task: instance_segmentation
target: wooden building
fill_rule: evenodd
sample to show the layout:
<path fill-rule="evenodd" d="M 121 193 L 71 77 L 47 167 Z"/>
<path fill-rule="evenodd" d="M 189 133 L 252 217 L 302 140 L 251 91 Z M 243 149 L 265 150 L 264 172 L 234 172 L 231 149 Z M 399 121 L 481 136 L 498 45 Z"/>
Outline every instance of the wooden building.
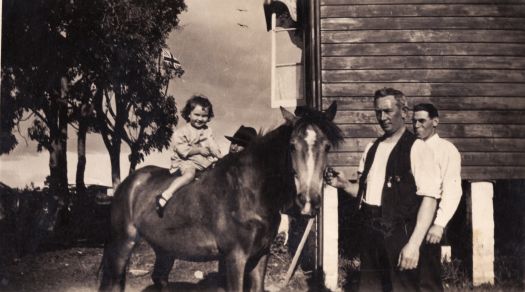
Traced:
<path fill-rule="evenodd" d="M 492 179 L 525 179 L 525 0 L 299 0 L 294 1 L 266 1 L 267 8 L 279 2 L 302 14 L 295 16 L 296 24 L 304 30 L 303 43 L 304 82 L 306 103 L 323 110 L 333 101 L 337 101 L 338 109 L 336 121 L 343 131 L 346 139 L 344 145 L 330 155 L 330 164 L 345 172 L 348 177 L 355 177 L 358 161 L 367 143 L 382 134 L 374 115 L 372 97 L 375 90 L 385 87 L 392 87 L 405 92 L 410 106 L 420 102 L 431 102 L 440 109 L 439 135 L 453 142 L 462 154 L 462 178 L 473 183 L 469 197 L 474 234 L 473 239 L 474 284 L 493 283 L 493 258 Z M 327 287 L 333 287 L 333 279 L 327 279 Z"/>

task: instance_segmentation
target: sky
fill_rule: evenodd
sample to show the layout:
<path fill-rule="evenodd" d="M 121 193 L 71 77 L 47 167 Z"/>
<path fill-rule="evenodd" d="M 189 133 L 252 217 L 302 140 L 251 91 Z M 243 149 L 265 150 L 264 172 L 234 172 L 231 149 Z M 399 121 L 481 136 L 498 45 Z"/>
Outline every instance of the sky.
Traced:
<path fill-rule="evenodd" d="M 242 125 L 255 127 L 258 131 L 273 128 L 282 122 L 280 110 L 270 108 L 270 34 L 266 29 L 262 0 L 185 0 L 188 8 L 180 17 L 180 27 L 171 33 L 167 43 L 170 50 L 182 64 L 186 73 L 179 79 L 171 80 L 168 93 L 175 96 L 179 111 L 193 94 L 203 94 L 209 97 L 214 107 L 215 117 L 209 124 L 224 155 L 228 151 L 229 143 L 223 135 L 232 135 Z M 26 131 L 21 130 L 27 142 L 18 134 L 19 144 L 16 149 L 9 154 L 0 156 L 0 181 L 12 187 L 23 187 L 31 185 L 42 186 L 45 178 L 49 173 L 49 155 L 47 151 L 37 152 L 35 143 L 28 138 Z M 87 184 L 111 185 L 111 172 L 109 156 L 100 136 L 92 133 L 87 139 L 87 162 L 85 180 Z M 69 183 L 74 183 L 77 159 L 76 150 L 76 134 L 74 129 L 70 127 L 68 143 L 68 175 Z M 151 154 L 140 166 L 153 165 L 168 167 L 170 163 L 171 150 Z M 125 178 L 129 170 L 128 149 L 124 148 L 121 155 L 121 179 Z M 185 121 L 181 118 L 178 126 L 184 125 Z"/>

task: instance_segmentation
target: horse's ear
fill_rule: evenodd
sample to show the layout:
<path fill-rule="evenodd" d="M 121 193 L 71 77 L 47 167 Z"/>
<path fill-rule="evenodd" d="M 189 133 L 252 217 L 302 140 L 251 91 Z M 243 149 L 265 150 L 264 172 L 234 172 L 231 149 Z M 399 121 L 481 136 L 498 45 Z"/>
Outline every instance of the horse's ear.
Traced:
<path fill-rule="evenodd" d="M 281 105 L 280 109 L 284 119 L 285 119 L 286 123 L 290 125 L 293 125 L 297 119 L 297 117 L 292 113 L 287 110 L 283 107 Z"/>
<path fill-rule="evenodd" d="M 332 103 L 325 112 L 325 115 L 328 120 L 333 121 L 335 117 L 337 110 L 337 105 L 336 101 L 333 101 Z"/>

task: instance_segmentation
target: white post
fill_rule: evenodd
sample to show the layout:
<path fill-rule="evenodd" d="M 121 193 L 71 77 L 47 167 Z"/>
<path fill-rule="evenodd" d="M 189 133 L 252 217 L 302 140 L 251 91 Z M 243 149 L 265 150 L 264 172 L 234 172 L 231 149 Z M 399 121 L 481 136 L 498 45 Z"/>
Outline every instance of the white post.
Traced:
<path fill-rule="evenodd" d="M 478 286 L 484 284 L 494 284 L 494 225 L 493 202 L 493 195 L 494 191 L 492 182 L 471 182 L 471 189 L 470 200 L 472 224 L 472 243 L 473 285 Z"/>
<path fill-rule="evenodd" d="M 276 72 L 276 13 L 272 13 L 271 16 L 271 29 L 270 33 L 271 39 L 271 56 L 270 63 L 271 69 L 270 67 L 271 79 L 271 106 L 272 108 L 276 107 Z"/>
<path fill-rule="evenodd" d="M 323 201 L 322 236 L 322 263 L 325 282 L 325 286 L 332 291 L 338 290 L 338 213 L 338 200 L 337 189 L 327 185 L 324 189 Z"/>

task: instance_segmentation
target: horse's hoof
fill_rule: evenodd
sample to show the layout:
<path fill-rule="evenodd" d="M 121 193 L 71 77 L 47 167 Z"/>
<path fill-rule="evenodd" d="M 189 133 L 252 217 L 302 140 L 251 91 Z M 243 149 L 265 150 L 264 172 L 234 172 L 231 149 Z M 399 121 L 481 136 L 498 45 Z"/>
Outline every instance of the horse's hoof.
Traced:
<path fill-rule="evenodd" d="M 168 287 L 168 281 L 166 280 L 162 280 L 158 279 L 160 280 L 154 280 L 154 288 L 160 291 Z"/>

